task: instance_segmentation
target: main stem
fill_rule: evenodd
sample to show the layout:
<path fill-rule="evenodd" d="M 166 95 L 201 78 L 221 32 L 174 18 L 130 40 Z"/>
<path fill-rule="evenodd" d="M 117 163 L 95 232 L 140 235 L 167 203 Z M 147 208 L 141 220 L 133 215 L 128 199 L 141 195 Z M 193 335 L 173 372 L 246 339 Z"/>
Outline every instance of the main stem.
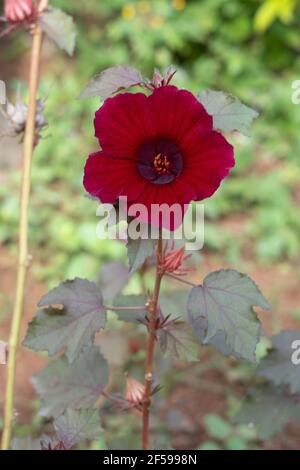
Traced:
<path fill-rule="evenodd" d="M 148 330 L 149 332 L 146 355 L 145 376 L 145 394 L 143 404 L 142 418 L 143 422 L 143 450 L 149 450 L 149 411 L 151 403 L 152 380 L 153 376 L 153 362 L 156 337 L 156 329 L 158 301 L 162 277 L 163 276 L 160 270 L 160 263 L 162 256 L 162 235 L 160 230 L 160 233 L 157 248 L 156 275 L 153 295 L 149 305 L 148 310 L 150 316 L 149 321 L 149 326 Z"/>
<path fill-rule="evenodd" d="M 27 269 L 29 264 L 28 245 L 28 214 L 31 184 L 31 165 L 35 139 L 36 98 L 39 79 L 39 71 L 42 37 L 42 32 L 39 26 L 34 26 L 32 33 L 33 38 L 32 42 L 30 72 L 29 83 L 29 101 L 24 140 L 23 153 L 23 162 L 20 201 L 19 238 L 19 246 L 17 282 L 15 301 L 9 341 L 9 351 L 4 413 L 4 425 L 2 439 L 2 450 L 8 450 L 10 445 L 14 410 L 14 395 L 17 353 L 20 335 L 20 328 L 24 304 L 24 295 Z"/>

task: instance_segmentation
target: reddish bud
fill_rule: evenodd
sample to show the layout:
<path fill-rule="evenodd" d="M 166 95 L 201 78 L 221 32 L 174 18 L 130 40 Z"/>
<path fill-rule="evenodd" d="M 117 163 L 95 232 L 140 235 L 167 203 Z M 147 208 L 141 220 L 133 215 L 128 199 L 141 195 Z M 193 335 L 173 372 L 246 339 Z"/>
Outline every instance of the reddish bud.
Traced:
<path fill-rule="evenodd" d="M 126 373 L 125 375 L 126 379 L 126 393 L 125 398 L 128 402 L 133 404 L 136 405 L 141 405 L 144 399 L 145 393 L 145 389 L 144 385 L 132 378 Z"/>
<path fill-rule="evenodd" d="M 183 263 L 189 258 L 190 258 L 191 254 L 185 256 L 185 249 L 186 248 L 182 247 L 178 249 L 174 249 L 174 240 L 172 243 L 171 249 L 168 249 L 168 241 L 166 244 L 163 252 L 162 259 L 160 263 L 160 270 L 163 272 L 172 273 L 176 275 L 184 275 L 190 272 L 193 269 L 188 267 L 183 267 Z"/>
<path fill-rule="evenodd" d="M 160 72 L 156 69 L 155 68 L 152 80 L 152 83 L 155 88 L 162 86 L 163 84 L 164 79 Z"/>
<path fill-rule="evenodd" d="M 162 86 L 167 86 L 171 81 L 173 77 L 176 72 L 176 68 L 175 70 L 172 66 L 170 67 L 169 67 L 165 74 L 166 75 L 162 75 L 159 70 L 155 69 L 154 72 L 152 79 L 149 84 L 153 88 L 158 88 Z"/>
<path fill-rule="evenodd" d="M 4 15 L 7 21 L 11 23 L 21 23 L 29 19 L 33 16 L 34 12 L 34 6 L 31 0 L 5 0 L 4 5 Z"/>

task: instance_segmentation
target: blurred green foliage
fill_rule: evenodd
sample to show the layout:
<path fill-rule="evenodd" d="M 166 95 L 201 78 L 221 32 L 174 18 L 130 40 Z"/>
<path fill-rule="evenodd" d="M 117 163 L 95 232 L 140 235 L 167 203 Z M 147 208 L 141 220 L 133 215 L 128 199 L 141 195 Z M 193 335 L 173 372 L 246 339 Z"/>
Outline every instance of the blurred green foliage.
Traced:
<path fill-rule="evenodd" d="M 234 426 L 216 414 L 209 414 L 205 416 L 204 422 L 206 431 L 210 439 L 204 442 L 199 446 L 199 450 L 254 450 L 256 447 L 255 443 L 256 435 L 255 431 L 253 428 L 246 425 L 242 425 Z"/>
<path fill-rule="evenodd" d="M 125 248 L 117 242 L 96 240 L 96 204 L 85 196 L 82 184 L 83 168 L 87 155 L 99 146 L 93 136 L 93 113 L 100 104 L 98 100 L 77 101 L 77 97 L 91 77 L 106 67 L 120 63 L 126 63 L 140 68 L 145 75 L 151 75 L 154 66 L 164 68 L 173 63 L 178 69 L 174 83 L 196 92 L 207 87 L 226 90 L 260 111 L 261 115 L 254 127 L 251 140 L 237 136 L 231 137 L 236 146 L 236 168 L 213 198 L 205 202 L 206 220 L 206 247 L 218 253 L 225 253 L 230 261 L 237 260 L 243 250 L 251 249 L 259 262 L 274 261 L 284 258 L 294 259 L 298 255 L 300 246 L 300 223 L 299 196 L 300 111 L 291 101 L 291 83 L 300 77 L 299 3 L 295 1 L 284 6 L 291 12 L 282 13 L 274 5 L 278 0 L 257 1 L 253 0 L 148 0 L 130 1 L 116 0 L 104 1 L 52 0 L 52 4 L 73 15 L 78 26 L 77 49 L 74 59 L 67 58 L 65 54 L 48 45 L 45 49 L 41 96 L 47 96 L 47 115 L 49 127 L 35 154 L 33 169 L 33 188 L 30 227 L 31 245 L 38 261 L 34 266 L 36 274 L 53 285 L 60 280 L 77 275 L 93 277 L 104 259 L 125 258 Z M 15 171 L 11 171 L 5 184 L 0 186 L 0 240 L 15 249 L 18 215 L 18 179 Z M 2 68 L 11 61 L 20 62 L 28 45 L 21 32 L 7 39 L 5 51 L 1 58 Z M 263 14 L 263 8 L 273 10 L 260 28 L 257 23 Z M 16 89 L 18 70 L 10 84 Z M 27 70 L 24 64 L 21 74 L 23 81 Z M 234 229 L 226 221 L 235 221 Z"/>

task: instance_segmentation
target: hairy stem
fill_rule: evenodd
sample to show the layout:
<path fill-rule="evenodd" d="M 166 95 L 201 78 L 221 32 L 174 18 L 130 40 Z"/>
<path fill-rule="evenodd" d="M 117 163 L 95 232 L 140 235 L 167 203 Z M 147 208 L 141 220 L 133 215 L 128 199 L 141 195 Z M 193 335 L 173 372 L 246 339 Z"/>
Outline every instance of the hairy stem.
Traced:
<path fill-rule="evenodd" d="M 7 377 L 4 412 L 4 423 L 2 439 L 2 450 L 9 450 L 12 429 L 14 409 L 14 397 L 16 366 L 16 360 L 20 335 L 20 328 L 23 311 L 25 287 L 27 269 L 29 264 L 28 243 L 28 214 L 31 184 L 31 167 L 32 157 L 35 141 L 36 98 L 39 78 L 39 71 L 42 37 L 42 32 L 39 26 L 35 25 L 32 31 L 32 42 L 30 72 L 29 83 L 29 101 L 24 140 L 22 178 L 20 200 L 20 205 L 18 259 L 18 268 L 15 301 L 9 340 L 9 354 L 7 372 Z"/>
<path fill-rule="evenodd" d="M 143 424 L 142 439 L 143 437 L 143 449 L 148 451 L 149 447 L 149 411 L 151 403 L 152 379 L 153 375 L 153 362 L 156 337 L 157 308 L 161 282 L 163 275 L 159 268 L 162 256 L 162 235 L 160 230 L 160 234 L 157 247 L 156 275 L 153 295 L 148 307 L 149 316 L 148 341 L 146 354 L 145 377 L 145 394 L 143 404 L 142 418 Z"/>

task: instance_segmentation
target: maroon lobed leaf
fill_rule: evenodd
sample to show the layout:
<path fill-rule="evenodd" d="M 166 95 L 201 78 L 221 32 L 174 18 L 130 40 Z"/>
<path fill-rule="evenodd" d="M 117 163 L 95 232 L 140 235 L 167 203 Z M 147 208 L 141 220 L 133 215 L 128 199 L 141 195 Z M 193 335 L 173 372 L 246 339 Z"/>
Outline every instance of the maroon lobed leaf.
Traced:
<path fill-rule="evenodd" d="M 192 329 L 188 324 L 182 321 L 170 320 L 161 328 L 157 330 L 157 337 L 160 348 L 162 352 L 171 358 L 186 361 L 197 361 L 199 348 L 195 340 Z"/>
<path fill-rule="evenodd" d="M 81 99 L 99 96 L 100 98 L 105 99 L 118 91 L 134 86 L 141 85 L 143 82 L 143 78 L 140 72 L 136 69 L 132 67 L 124 65 L 119 65 L 108 68 L 93 78 L 82 92 L 79 97 Z"/>
<path fill-rule="evenodd" d="M 42 30 L 46 33 L 48 37 L 56 43 L 60 48 L 65 50 L 68 54 L 72 56 L 74 51 L 75 46 L 76 34 L 76 27 L 72 17 L 68 15 L 59 9 L 53 9 L 53 8 L 45 12 L 44 12 L 40 19 L 40 23 Z"/>
<path fill-rule="evenodd" d="M 71 281 L 67 281 L 61 284 L 42 297 L 38 304 L 39 307 L 62 305 L 64 309 L 50 308 L 45 308 L 39 311 L 35 318 L 30 322 L 25 340 L 24 345 L 36 351 L 48 351 L 49 355 L 53 355 L 58 352 L 63 348 L 66 348 L 66 355 L 70 362 L 80 355 L 85 348 L 93 344 L 94 337 L 96 332 L 104 328 L 106 323 L 106 313 L 103 303 L 102 294 L 98 286 L 94 283 L 85 279 L 77 278 Z"/>
<path fill-rule="evenodd" d="M 101 355 L 97 347 L 93 346 L 85 351 L 80 358 L 70 365 L 65 357 L 59 358 L 51 363 L 32 378 L 32 382 L 42 401 L 42 406 L 40 412 L 41 416 L 52 416 L 56 417 L 62 414 L 67 408 L 78 409 L 83 409 L 88 408 L 94 405 L 97 399 L 101 394 L 103 389 L 107 382 L 108 376 L 108 372 L 107 363 Z"/>
<path fill-rule="evenodd" d="M 285 387 L 275 387 L 268 384 L 260 384 L 250 390 L 241 407 L 238 412 L 234 417 L 234 423 L 253 425 L 257 428 L 260 439 L 268 439 L 280 431 L 289 421 L 294 420 L 300 423 L 300 404 L 297 396 L 289 394 Z"/>
<path fill-rule="evenodd" d="M 102 431 L 100 423 L 99 410 L 94 408 L 92 409 L 81 409 L 79 410 L 67 409 L 64 414 L 55 419 L 54 426 L 55 430 L 60 442 L 64 445 L 65 449 L 70 449 L 83 440 L 91 440 L 96 439 L 101 435 Z"/>
<path fill-rule="evenodd" d="M 205 278 L 203 284 L 195 287 L 191 291 L 188 302 L 188 307 L 189 321 L 193 327 L 197 337 L 201 343 L 207 343 L 212 341 L 221 331 L 221 340 L 225 340 L 228 350 L 238 356 L 256 363 L 256 349 L 260 334 L 260 323 L 252 306 L 259 306 L 266 310 L 271 310 L 270 306 L 252 279 L 246 275 L 231 269 L 227 270 L 222 270 L 211 273 Z M 206 332 L 205 339 L 203 339 L 203 328 L 206 327 Z"/>
<path fill-rule="evenodd" d="M 300 393 L 300 331 L 294 330 L 285 330 L 272 337 L 272 348 L 268 351 L 267 355 L 263 358 L 258 366 L 256 373 L 260 376 L 265 377 L 276 385 L 280 385 L 285 384 L 289 386 L 291 393 Z"/>

